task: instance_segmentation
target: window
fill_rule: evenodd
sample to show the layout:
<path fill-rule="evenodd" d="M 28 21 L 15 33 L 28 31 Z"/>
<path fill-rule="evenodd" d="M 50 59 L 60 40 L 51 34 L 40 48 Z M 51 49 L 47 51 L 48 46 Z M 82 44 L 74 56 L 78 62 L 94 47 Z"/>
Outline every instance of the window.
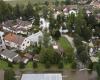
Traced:
<path fill-rule="evenodd" d="M 25 45 L 24 43 L 23 46 Z"/>

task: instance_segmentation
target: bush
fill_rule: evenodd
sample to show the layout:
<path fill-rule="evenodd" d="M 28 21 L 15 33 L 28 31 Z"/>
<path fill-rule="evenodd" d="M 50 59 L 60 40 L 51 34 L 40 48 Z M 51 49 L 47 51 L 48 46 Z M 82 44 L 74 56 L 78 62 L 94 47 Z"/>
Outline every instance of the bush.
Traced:
<path fill-rule="evenodd" d="M 64 64 L 62 60 L 58 63 L 58 68 L 60 68 L 60 69 L 64 68 Z"/>
<path fill-rule="evenodd" d="M 38 66 L 37 62 L 35 61 L 33 61 L 33 68 L 37 68 Z"/>
<path fill-rule="evenodd" d="M 46 68 L 50 68 L 51 66 L 50 62 L 48 61 L 46 61 L 45 66 Z"/>
<path fill-rule="evenodd" d="M 77 64 L 74 60 L 74 62 L 72 62 L 71 67 L 72 69 L 76 69 L 77 68 Z"/>
<path fill-rule="evenodd" d="M 25 64 L 22 62 L 20 62 L 19 67 L 21 69 L 25 68 Z"/>

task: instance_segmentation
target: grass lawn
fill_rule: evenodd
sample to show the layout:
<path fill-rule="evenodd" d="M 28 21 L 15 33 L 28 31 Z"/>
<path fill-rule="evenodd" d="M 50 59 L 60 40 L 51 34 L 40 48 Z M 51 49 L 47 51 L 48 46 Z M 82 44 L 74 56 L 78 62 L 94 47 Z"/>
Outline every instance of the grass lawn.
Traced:
<path fill-rule="evenodd" d="M 8 67 L 8 63 L 7 62 L 0 59 L 0 69 L 6 69 Z"/>
<path fill-rule="evenodd" d="M 73 53 L 74 50 L 67 39 L 65 37 L 61 37 L 58 42 L 62 48 L 63 48 L 66 53 Z"/>

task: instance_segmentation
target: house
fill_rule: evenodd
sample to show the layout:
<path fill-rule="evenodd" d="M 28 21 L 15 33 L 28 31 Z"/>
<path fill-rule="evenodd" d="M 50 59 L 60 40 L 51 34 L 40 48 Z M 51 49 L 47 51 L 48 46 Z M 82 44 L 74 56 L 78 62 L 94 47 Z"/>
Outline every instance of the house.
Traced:
<path fill-rule="evenodd" d="M 32 28 L 32 22 L 28 21 L 16 20 L 17 21 L 17 25 L 13 26 L 16 30 L 15 31 L 15 32 L 23 34 L 27 34 L 27 31 Z"/>
<path fill-rule="evenodd" d="M 73 9 L 69 11 L 69 14 L 75 14 L 73 15 L 77 16 L 77 11 Z"/>
<path fill-rule="evenodd" d="M 3 38 L 4 34 L 5 33 L 0 31 L 0 52 L 1 50 L 6 48 Z"/>
<path fill-rule="evenodd" d="M 32 27 L 32 22 L 28 21 L 23 21 L 18 19 L 16 20 L 8 20 L 2 23 L 3 27 L 3 30 L 12 32 L 16 33 L 27 34 L 27 30 L 31 29 Z"/>
<path fill-rule="evenodd" d="M 18 55 L 16 52 L 9 50 L 6 49 L 1 52 L 0 53 L 1 57 L 8 60 L 8 61 L 13 62 L 13 59 L 17 57 Z"/>
<path fill-rule="evenodd" d="M 28 63 L 29 59 L 25 57 L 24 56 L 21 60 L 21 62 L 25 63 L 24 64 Z"/>
<path fill-rule="evenodd" d="M 93 13 L 89 10 L 86 10 L 86 13 L 88 17 Z"/>
<path fill-rule="evenodd" d="M 62 80 L 62 74 L 58 73 L 53 74 L 55 73 L 48 73 L 46 74 L 23 74 L 21 80 Z"/>
<path fill-rule="evenodd" d="M 64 33 L 68 33 L 68 29 L 61 27 L 59 30 L 61 34 Z"/>
<path fill-rule="evenodd" d="M 100 6 L 100 1 L 93 1 L 89 4 L 93 6 L 93 8 L 98 8 L 99 10 Z"/>
<path fill-rule="evenodd" d="M 43 32 L 45 29 L 49 30 L 49 23 L 50 25 L 49 21 L 41 17 L 40 20 L 40 29 L 41 27 Z"/>
<path fill-rule="evenodd" d="M 0 80 L 4 80 L 4 70 L 0 70 Z"/>
<path fill-rule="evenodd" d="M 29 59 L 32 59 L 33 56 L 31 54 L 27 53 L 23 56 Z"/>
<path fill-rule="evenodd" d="M 40 31 L 36 33 L 31 35 L 28 37 L 27 36 L 28 41 L 29 39 L 32 44 L 38 43 L 36 44 L 38 44 L 40 40 L 43 36 L 43 33 Z"/>
<path fill-rule="evenodd" d="M 27 38 L 23 37 L 19 35 L 17 35 L 13 33 L 9 33 L 4 36 L 5 44 L 8 46 L 19 49 L 20 50 L 25 50 L 29 45 L 30 47 L 30 40 Z"/>

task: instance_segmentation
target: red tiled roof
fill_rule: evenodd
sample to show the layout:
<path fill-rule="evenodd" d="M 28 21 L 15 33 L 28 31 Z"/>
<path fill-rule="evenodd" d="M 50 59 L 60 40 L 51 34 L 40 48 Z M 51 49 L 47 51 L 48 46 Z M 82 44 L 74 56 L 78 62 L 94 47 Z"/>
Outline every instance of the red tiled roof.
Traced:
<path fill-rule="evenodd" d="M 25 38 L 21 36 L 17 35 L 13 33 L 7 33 L 9 34 L 5 35 L 4 40 L 6 40 L 10 42 L 13 42 L 20 45 L 21 43 L 22 45 L 22 43 Z"/>

